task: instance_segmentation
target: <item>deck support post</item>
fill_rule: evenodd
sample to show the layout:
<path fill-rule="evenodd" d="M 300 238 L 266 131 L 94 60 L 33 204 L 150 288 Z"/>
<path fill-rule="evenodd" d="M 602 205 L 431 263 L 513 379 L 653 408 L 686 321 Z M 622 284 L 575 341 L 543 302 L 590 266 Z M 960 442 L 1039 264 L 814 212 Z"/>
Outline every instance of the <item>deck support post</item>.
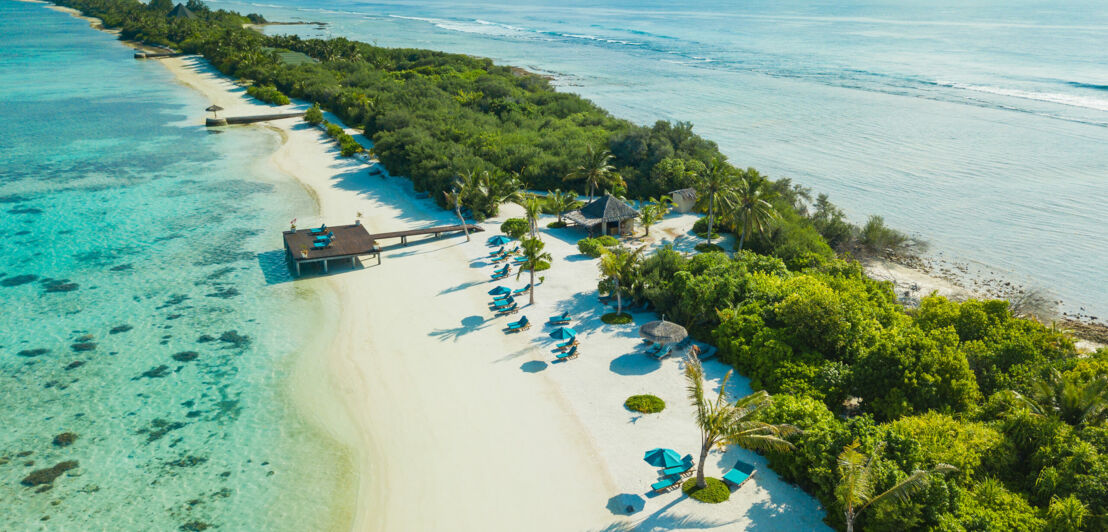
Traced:
<path fill-rule="evenodd" d="M 328 273 L 328 262 L 330 262 L 326 259 L 324 259 L 323 262 L 323 268 L 325 273 Z"/>

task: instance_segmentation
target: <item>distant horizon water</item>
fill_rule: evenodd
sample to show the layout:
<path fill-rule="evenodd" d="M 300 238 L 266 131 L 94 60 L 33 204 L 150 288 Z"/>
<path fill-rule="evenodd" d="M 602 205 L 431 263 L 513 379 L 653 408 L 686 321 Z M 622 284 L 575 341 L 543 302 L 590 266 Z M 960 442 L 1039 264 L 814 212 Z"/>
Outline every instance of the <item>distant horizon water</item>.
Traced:
<path fill-rule="evenodd" d="M 754 167 L 774 178 L 788 177 L 818 193 L 826 193 L 857 223 L 872 214 L 933 244 L 930 256 L 959 261 L 1050 291 L 1064 302 L 1063 309 L 1108 319 L 1108 286 L 1099 267 L 1108 257 L 1104 204 L 1108 199 L 1108 75 L 1100 60 L 1108 34 L 1108 11 L 1087 0 L 1056 8 L 1028 1 L 906 2 L 887 0 L 855 5 L 759 0 L 738 5 L 716 0 L 679 5 L 655 0 L 478 2 L 325 0 L 249 2 L 212 0 L 212 6 L 262 14 L 274 21 L 326 21 L 328 26 L 270 26 L 265 31 L 323 38 L 340 36 L 393 47 L 415 47 L 476 55 L 554 76 L 560 89 L 580 93 L 618 116 L 646 125 L 660 119 L 691 121 L 699 134 L 716 142 L 735 165 Z"/>
<path fill-rule="evenodd" d="M 0 530 L 313 530 L 341 517 L 342 507 L 352 505 L 354 485 L 344 468 L 345 452 L 303 420 L 285 392 L 294 354 L 316 334 L 325 334 L 330 314 L 310 288 L 294 284 L 283 260 L 279 233 L 292 217 L 318 211 L 314 201 L 298 183 L 268 164 L 280 138 L 260 128 L 231 128 L 216 135 L 197 122 L 207 102 L 154 61 L 136 61 L 114 36 L 90 29 L 87 22 L 31 3 L 0 1 L 0 225 L 0 297 L 5 305 L 0 324 L 0 447 Z M 50 484 L 25 485 L 31 472 L 59 466 L 62 474 Z"/>

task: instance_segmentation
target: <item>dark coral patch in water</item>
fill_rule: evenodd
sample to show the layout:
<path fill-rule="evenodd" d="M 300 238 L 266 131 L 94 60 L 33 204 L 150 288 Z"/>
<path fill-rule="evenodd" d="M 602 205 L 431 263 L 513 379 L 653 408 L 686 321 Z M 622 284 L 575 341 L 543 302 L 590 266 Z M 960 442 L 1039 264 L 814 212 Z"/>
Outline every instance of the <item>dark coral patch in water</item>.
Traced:
<path fill-rule="evenodd" d="M 49 468 L 40 469 L 33 472 L 23 479 L 21 483 L 26 486 L 37 486 L 45 484 L 50 484 L 59 476 L 67 471 L 78 467 L 78 461 L 73 460 L 61 462 Z"/>
<path fill-rule="evenodd" d="M 17 208 L 10 209 L 7 213 L 14 214 L 42 214 L 44 211 L 41 209 L 33 207 L 15 207 Z"/>
<path fill-rule="evenodd" d="M 79 288 L 79 284 L 70 282 L 68 279 L 51 279 L 51 280 L 43 282 L 44 291 L 48 293 L 55 293 L 75 291 Z"/>
<path fill-rule="evenodd" d="M 219 340 L 223 342 L 231 344 L 235 347 L 243 347 L 249 344 L 250 340 L 248 336 L 239 334 L 236 330 L 232 330 L 224 332 L 220 335 Z"/>
<path fill-rule="evenodd" d="M 97 344 L 93 342 L 79 342 L 71 345 L 71 349 L 76 352 L 82 352 L 96 350 Z"/>
<path fill-rule="evenodd" d="M 70 445 L 76 441 L 78 437 L 77 434 L 70 432 L 65 432 L 57 435 L 53 438 L 52 442 L 55 446 L 60 447 L 65 447 Z"/>
<path fill-rule="evenodd" d="M 212 336 L 207 334 L 202 334 L 197 340 L 198 343 L 206 343 L 211 342 L 216 340 L 216 338 Z"/>
<path fill-rule="evenodd" d="M 65 370 L 69 371 L 77 368 L 85 364 L 85 362 L 80 360 L 77 360 L 72 362 L 66 366 L 65 365 Z"/>
<path fill-rule="evenodd" d="M 133 265 L 128 263 L 126 264 L 121 264 L 113 267 L 108 270 L 116 272 L 128 271 L 133 269 Z"/>
<path fill-rule="evenodd" d="M 112 328 L 109 332 L 111 334 L 117 334 L 129 331 L 133 329 L 132 325 L 122 324 L 124 325 L 119 325 Z"/>
<path fill-rule="evenodd" d="M 203 464 L 209 460 L 205 457 L 198 457 L 190 455 L 180 459 L 171 461 L 167 463 L 169 466 L 176 467 L 194 467 Z"/>
<path fill-rule="evenodd" d="M 90 334 L 84 334 L 75 339 L 75 341 L 80 342 L 86 342 L 94 340 L 94 336 Z"/>
<path fill-rule="evenodd" d="M 148 370 L 144 372 L 139 376 L 132 378 L 132 380 L 137 380 L 141 378 L 162 378 L 168 375 L 169 371 L 169 366 L 165 365 L 159 365 Z"/>
<path fill-rule="evenodd" d="M 179 422 L 170 422 L 160 418 L 157 418 L 151 421 L 151 428 L 140 429 L 137 433 L 142 434 L 147 434 L 149 443 L 160 439 L 170 432 L 184 427 L 186 424 Z"/>
<path fill-rule="evenodd" d="M 184 362 L 195 360 L 200 355 L 196 352 L 192 351 L 184 351 L 172 355 L 172 358 L 177 361 Z"/>
<path fill-rule="evenodd" d="M 50 350 L 45 348 L 37 348 L 33 349 L 20 350 L 17 354 L 17 356 L 26 357 L 35 357 L 40 356 L 46 354 L 50 352 Z"/>
<path fill-rule="evenodd" d="M 236 288 L 232 287 L 226 288 L 218 287 L 215 292 L 207 294 L 206 293 L 206 297 L 219 298 L 224 299 L 228 299 L 240 295 L 240 292 Z"/>
<path fill-rule="evenodd" d="M 32 274 L 23 274 L 19 275 L 0 279 L 0 286 L 11 287 L 26 284 L 35 281 L 39 276 Z"/>
<path fill-rule="evenodd" d="M 206 530 L 213 526 L 209 524 L 201 521 L 196 521 L 195 520 L 183 524 L 179 527 L 181 531 L 188 532 L 198 532 Z"/>

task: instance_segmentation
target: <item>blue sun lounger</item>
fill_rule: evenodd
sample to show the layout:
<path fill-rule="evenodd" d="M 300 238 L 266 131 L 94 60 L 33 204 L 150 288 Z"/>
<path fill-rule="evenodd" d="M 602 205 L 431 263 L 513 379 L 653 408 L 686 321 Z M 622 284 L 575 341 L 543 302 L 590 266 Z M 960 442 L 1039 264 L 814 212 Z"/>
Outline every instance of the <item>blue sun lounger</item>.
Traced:
<path fill-rule="evenodd" d="M 562 342 L 555 345 L 556 350 L 564 350 L 572 346 L 578 345 L 577 337 L 574 337 Z"/>
<path fill-rule="evenodd" d="M 517 295 L 521 294 L 526 293 L 531 290 L 530 289 L 530 285 L 528 285 L 521 288 L 515 290 L 511 292 L 511 295 Z"/>
<path fill-rule="evenodd" d="M 680 485 L 681 476 L 677 475 L 670 475 L 656 482 L 651 485 L 652 490 L 657 493 L 662 493 L 675 488 Z"/>
<path fill-rule="evenodd" d="M 727 483 L 739 488 L 752 477 L 753 477 L 757 470 L 753 465 L 744 462 L 740 460 L 736 462 L 733 468 L 723 475 L 722 479 Z"/>
<path fill-rule="evenodd" d="M 503 316 L 513 314 L 519 311 L 518 303 L 512 302 L 510 306 L 504 307 L 500 307 L 496 309 L 496 316 Z"/>
<path fill-rule="evenodd" d="M 520 256 L 516 257 L 512 259 L 514 263 L 518 264 L 522 264 L 527 262 L 528 260 L 527 258 Z"/>
<path fill-rule="evenodd" d="M 564 325 L 570 323 L 570 315 L 568 311 L 561 314 L 552 317 L 548 320 L 548 324 L 553 325 Z"/>
<path fill-rule="evenodd" d="M 569 350 L 563 353 L 556 355 L 556 360 L 567 360 L 576 358 L 578 355 L 578 345 L 573 345 Z"/>
<path fill-rule="evenodd" d="M 524 330 L 530 327 L 530 323 L 525 315 L 521 319 L 515 322 L 509 323 L 505 331 L 510 333 L 511 332 L 516 332 Z"/>
<path fill-rule="evenodd" d="M 315 241 L 317 242 L 327 240 L 332 240 L 334 237 L 333 232 L 329 232 L 325 234 L 320 236 L 315 237 Z"/>
<path fill-rule="evenodd" d="M 506 295 L 499 296 L 495 296 L 493 299 L 494 302 L 502 301 L 506 300 L 511 299 L 513 298 L 513 294 L 504 294 Z"/>
<path fill-rule="evenodd" d="M 653 357 L 663 348 L 663 344 L 653 344 L 645 350 L 645 354 Z"/>
<path fill-rule="evenodd" d="M 328 240 L 316 242 L 313 243 L 313 248 L 316 249 L 323 249 L 329 247 L 331 243 L 331 242 L 330 238 Z"/>
<path fill-rule="evenodd" d="M 312 228 L 310 229 L 310 233 L 314 235 L 318 235 L 327 232 L 327 228 L 326 224 L 322 224 L 321 227 L 317 228 Z"/>
<path fill-rule="evenodd" d="M 672 345 L 666 345 L 651 355 L 653 357 L 658 360 L 666 359 L 671 353 Z"/>
<path fill-rule="evenodd" d="M 515 304 L 515 300 L 511 298 L 508 299 L 491 303 L 490 305 L 494 310 L 498 310 Z"/>
<path fill-rule="evenodd" d="M 495 272 L 495 273 L 491 275 L 490 279 L 493 280 L 500 280 L 506 278 L 509 274 L 509 272 L 505 271 L 501 271 L 499 272 Z"/>
<path fill-rule="evenodd" d="M 505 253 L 504 247 L 502 245 L 499 249 L 493 252 L 489 253 L 488 257 L 493 257 L 501 255 Z"/>

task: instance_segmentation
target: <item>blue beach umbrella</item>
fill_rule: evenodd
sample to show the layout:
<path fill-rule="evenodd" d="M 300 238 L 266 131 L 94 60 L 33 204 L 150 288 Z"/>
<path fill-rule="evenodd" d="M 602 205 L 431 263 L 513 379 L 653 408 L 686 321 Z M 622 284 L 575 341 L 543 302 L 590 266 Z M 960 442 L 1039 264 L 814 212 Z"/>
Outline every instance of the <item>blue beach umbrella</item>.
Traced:
<path fill-rule="evenodd" d="M 681 456 L 674 450 L 666 448 L 656 448 L 645 453 L 644 460 L 650 465 L 661 468 L 666 468 L 675 467 L 682 464 Z"/>
<path fill-rule="evenodd" d="M 497 235 L 489 239 L 489 243 L 494 246 L 499 246 L 504 245 L 512 241 L 511 239 L 505 236 L 501 235 Z"/>
<path fill-rule="evenodd" d="M 505 286 L 501 285 L 494 288 L 487 293 L 494 296 L 503 295 L 511 293 L 511 289 Z"/>
<path fill-rule="evenodd" d="M 568 340 L 576 337 L 577 333 L 573 328 L 567 327 L 559 327 L 550 334 L 551 337 L 560 340 Z"/>

